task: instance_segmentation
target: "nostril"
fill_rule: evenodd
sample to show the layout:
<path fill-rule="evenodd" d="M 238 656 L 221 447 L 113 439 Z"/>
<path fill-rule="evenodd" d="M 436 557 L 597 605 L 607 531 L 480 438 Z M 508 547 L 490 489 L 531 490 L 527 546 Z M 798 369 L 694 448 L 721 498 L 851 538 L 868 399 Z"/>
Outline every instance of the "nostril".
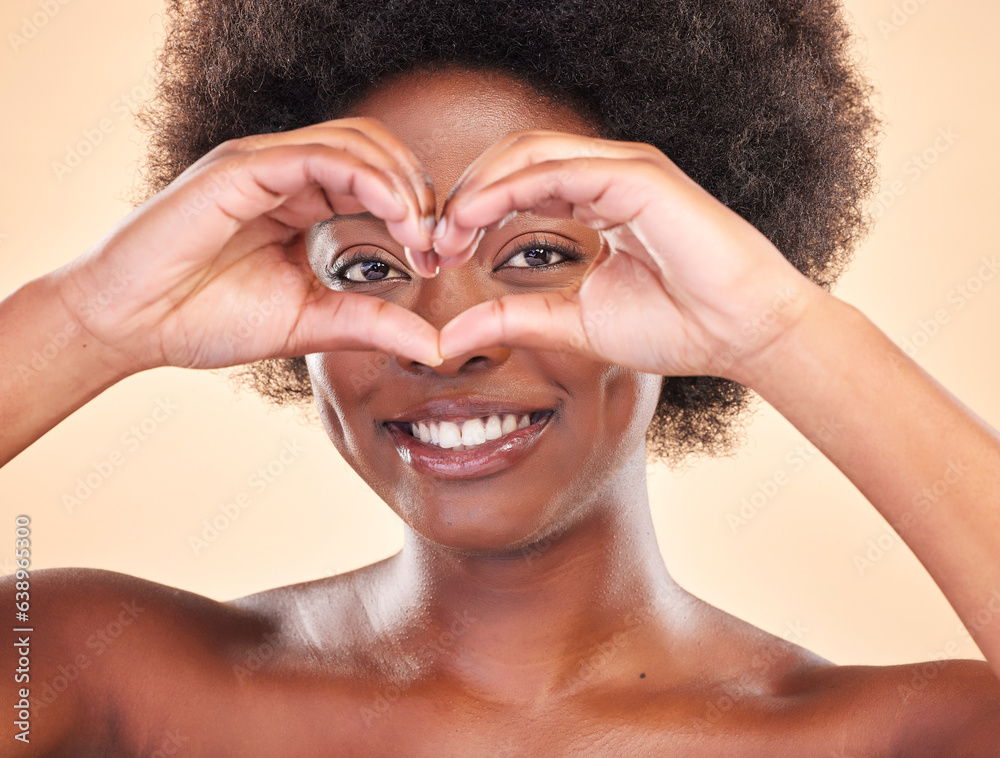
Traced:
<path fill-rule="evenodd" d="M 510 355 L 510 349 L 502 347 L 497 347 L 447 359 L 438 366 L 431 366 L 415 361 L 398 357 L 396 359 L 402 369 L 410 373 L 419 374 L 434 374 L 453 377 L 470 372 L 477 372 L 502 365 Z"/>
<path fill-rule="evenodd" d="M 474 367 L 479 365 L 483 363 L 488 363 L 491 359 L 485 356 L 478 355 L 469 358 L 463 365 L 463 367 Z"/>

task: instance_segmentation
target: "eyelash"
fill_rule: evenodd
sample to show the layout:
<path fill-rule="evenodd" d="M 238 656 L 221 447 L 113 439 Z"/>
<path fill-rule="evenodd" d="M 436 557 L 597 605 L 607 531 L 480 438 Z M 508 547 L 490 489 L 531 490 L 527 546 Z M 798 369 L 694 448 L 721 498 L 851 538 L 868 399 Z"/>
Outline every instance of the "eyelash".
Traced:
<path fill-rule="evenodd" d="M 409 278 L 399 268 L 373 253 L 364 251 L 359 251 L 347 257 L 336 260 L 328 267 L 327 272 L 330 279 L 344 286 L 350 286 Z M 524 266 L 512 267 L 520 270 L 551 269 L 566 263 L 578 261 L 583 257 L 581 252 L 572 244 L 559 240 L 547 240 L 536 236 L 519 246 L 494 272 L 501 270 L 512 260 L 522 254 L 536 250 L 542 250 L 559 255 L 563 259 L 554 263 L 537 266 Z M 404 275 L 390 279 L 374 280 L 367 282 L 352 281 L 345 276 L 346 272 L 359 263 L 381 263 Z"/>
<path fill-rule="evenodd" d="M 330 264 L 327 269 L 327 273 L 331 280 L 335 281 L 347 286 L 360 285 L 367 283 L 373 283 L 384 280 L 372 280 L 368 282 L 359 282 L 348 279 L 345 274 L 355 265 L 361 263 L 381 263 L 398 272 L 403 273 L 397 267 L 375 254 L 364 251 L 358 251 L 345 258 L 338 259 Z"/>
<path fill-rule="evenodd" d="M 537 269 L 549 270 L 563 264 L 578 261 L 582 258 L 582 254 L 576 246 L 562 240 L 548 240 L 534 235 L 530 240 L 522 244 L 498 267 L 493 271 L 498 271 L 503 268 L 512 260 L 522 254 L 536 250 L 542 250 L 558 254 L 563 259 L 555 263 L 533 267 L 529 266 L 512 268 L 532 270 Z"/>

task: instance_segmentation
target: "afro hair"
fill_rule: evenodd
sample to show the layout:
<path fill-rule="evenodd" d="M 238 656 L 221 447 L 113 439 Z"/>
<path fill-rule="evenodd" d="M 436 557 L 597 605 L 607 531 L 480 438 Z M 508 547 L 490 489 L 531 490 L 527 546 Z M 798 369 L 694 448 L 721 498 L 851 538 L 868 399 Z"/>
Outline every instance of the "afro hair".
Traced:
<path fill-rule="evenodd" d="M 162 190 L 188 166 L 223 141 L 248 135 L 289 130 L 338 117 L 381 81 L 414 68 L 453 65 L 499 71 L 529 84 L 544 95 L 575 108 L 606 138 L 651 143 L 723 203 L 753 224 L 804 274 L 829 290 L 868 227 L 863 207 L 877 177 L 875 145 L 879 124 L 869 104 L 871 90 L 852 52 L 852 38 L 838 2 L 831 0 L 551 0 L 545 3 L 498 0 L 167 0 L 167 37 L 158 58 L 157 93 L 139 119 L 150 134 L 141 199 Z M 647 436 L 649 457 L 675 464 L 697 454 L 729 454 L 737 447 L 753 394 L 740 384 L 716 377 L 669 377 L 663 382 L 658 407 Z M 258 362 L 247 368 L 243 379 L 266 398 L 279 404 L 309 401 L 313 395 L 303 357 Z"/>

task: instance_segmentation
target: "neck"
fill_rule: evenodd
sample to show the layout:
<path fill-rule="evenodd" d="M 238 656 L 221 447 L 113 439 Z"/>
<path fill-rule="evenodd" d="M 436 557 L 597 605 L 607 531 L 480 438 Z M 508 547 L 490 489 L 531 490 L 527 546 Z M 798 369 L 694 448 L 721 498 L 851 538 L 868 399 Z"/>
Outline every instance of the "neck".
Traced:
<path fill-rule="evenodd" d="M 680 600 L 684 593 L 671 579 L 662 561 L 649 512 L 644 460 L 640 453 L 621 473 L 624 479 L 610 485 L 572 525 L 520 549 L 500 555 L 469 555 L 436 545 L 407 529 L 404 550 L 391 560 L 395 586 L 403 591 L 407 615 L 416 628 L 409 631 L 435 652 L 434 665 L 437 672 L 459 678 L 464 685 L 505 700 L 520 701 L 537 699 L 567 689 L 567 682 L 579 682 L 581 669 L 613 640 L 626 646 L 630 639 L 622 633 L 637 628 L 638 619 L 649 619 L 654 607 Z"/>

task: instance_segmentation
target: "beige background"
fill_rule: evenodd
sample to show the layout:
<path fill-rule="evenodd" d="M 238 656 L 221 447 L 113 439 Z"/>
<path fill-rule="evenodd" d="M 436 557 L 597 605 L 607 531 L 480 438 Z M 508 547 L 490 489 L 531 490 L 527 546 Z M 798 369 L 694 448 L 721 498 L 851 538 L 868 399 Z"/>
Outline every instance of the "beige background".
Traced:
<path fill-rule="evenodd" d="M 0 471 L 0 568 L 11 571 L 14 514 L 32 516 L 36 568 L 87 565 L 125 572 L 222 599 L 354 568 L 393 553 L 402 545 L 399 521 L 341 461 L 324 434 L 290 412 L 271 412 L 250 395 L 238 397 L 218 373 L 164 369 L 135 376 L 106 392 Z M 1000 277 L 980 278 L 981 258 L 1000 255 L 994 221 L 997 203 L 998 60 L 995 30 L 1000 27 L 1000 6 L 991 0 L 850 0 L 847 5 L 859 32 L 860 48 L 889 125 L 881 153 L 884 197 L 879 223 L 836 293 L 859 307 L 895 340 L 918 343 L 917 361 L 992 424 L 999 424 Z M 848 481 L 770 408 L 763 408 L 750 430 L 750 441 L 737 459 L 703 462 L 681 476 L 659 468 L 651 476 L 652 508 L 667 565 L 682 584 L 710 602 L 840 663 L 888 664 L 937 657 L 949 642 L 958 642 L 961 657 L 982 657 L 925 571 Z M 0 89 L 5 117 L 0 128 L 0 293 L 80 255 L 125 214 L 141 144 L 127 110 L 150 92 L 146 68 L 162 35 L 159 0 L 48 0 L 5 0 L 0 15 Z M 197 555 L 188 542 L 242 492 L 251 497 L 250 506 Z M 734 530 L 727 520 L 758 487 L 783 475 L 788 479 L 746 525 Z M 250 488 L 248 476 L 275 459 L 286 442 L 303 449 L 263 493 Z M 64 499 L 117 450 L 125 462 L 76 505 L 67 509 Z M 58 170 L 71 149 L 89 153 L 67 172 Z M 886 550 L 862 570 L 856 563 L 880 542 Z M 979 293 L 964 301 L 954 288 L 967 283 Z M 130 436 L 133 425 L 151 433 L 141 442 Z M 926 151 L 925 169 L 912 161 Z M 936 314 L 946 323 L 928 329 Z"/>

